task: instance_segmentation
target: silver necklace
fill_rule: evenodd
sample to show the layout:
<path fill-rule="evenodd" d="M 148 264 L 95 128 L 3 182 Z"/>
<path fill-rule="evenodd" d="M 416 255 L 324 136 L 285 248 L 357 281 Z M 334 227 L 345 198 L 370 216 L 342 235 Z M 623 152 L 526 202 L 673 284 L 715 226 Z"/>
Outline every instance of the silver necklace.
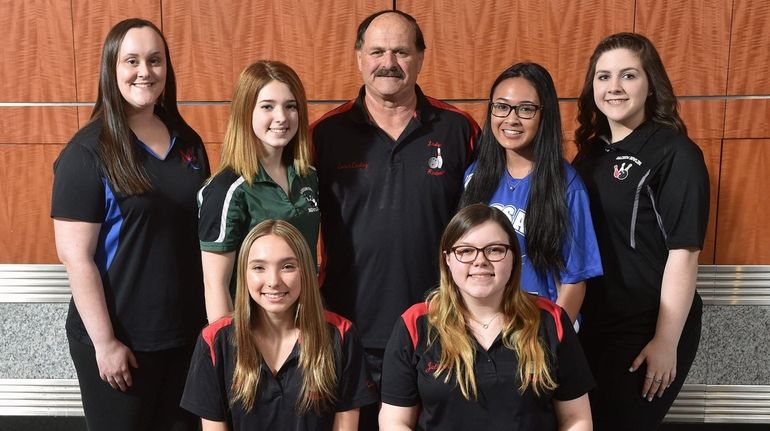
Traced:
<path fill-rule="evenodd" d="M 496 312 L 486 323 L 483 323 L 479 321 L 472 317 L 470 317 L 470 319 L 478 324 L 484 329 L 488 329 L 488 328 L 493 321 L 500 315 L 500 312 Z"/>

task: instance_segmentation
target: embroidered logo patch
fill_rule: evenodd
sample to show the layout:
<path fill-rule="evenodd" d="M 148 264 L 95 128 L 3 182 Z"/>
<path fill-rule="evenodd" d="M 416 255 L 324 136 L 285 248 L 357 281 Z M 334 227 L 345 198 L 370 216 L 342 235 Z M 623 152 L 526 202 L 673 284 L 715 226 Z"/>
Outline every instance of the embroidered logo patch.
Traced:
<path fill-rule="evenodd" d="M 614 166 L 614 170 L 613 177 L 619 180 L 624 180 L 628 177 L 629 169 L 634 165 L 631 163 L 621 163 L 620 167 L 619 168 L 617 164 L 615 165 Z"/>
<path fill-rule="evenodd" d="M 436 148 L 436 153 L 430 157 L 427 162 L 428 167 L 427 172 L 429 175 L 438 176 L 444 175 L 445 171 L 442 169 L 443 165 L 443 159 L 441 153 L 441 144 L 437 142 L 429 140 L 427 146 L 430 148 Z"/>
<path fill-rule="evenodd" d="M 315 196 L 315 192 L 309 187 L 304 187 L 300 189 L 300 193 L 305 199 L 308 203 L 308 212 L 318 212 L 319 210 L 318 204 L 317 200 Z"/>

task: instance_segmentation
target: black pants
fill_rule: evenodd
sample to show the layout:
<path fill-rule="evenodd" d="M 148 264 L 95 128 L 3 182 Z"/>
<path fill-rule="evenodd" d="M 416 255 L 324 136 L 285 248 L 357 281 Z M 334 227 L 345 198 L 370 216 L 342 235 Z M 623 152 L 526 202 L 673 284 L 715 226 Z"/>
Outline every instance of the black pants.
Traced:
<path fill-rule="evenodd" d="M 597 385 L 589 394 L 595 431 L 611 430 L 650 431 L 658 428 L 681 389 L 695 357 L 700 339 L 702 307 L 700 299 L 696 296 L 681 335 L 677 350 L 677 368 L 675 380 L 664 392 L 661 398 L 654 396 L 651 402 L 641 396 L 642 388 L 646 374 L 646 363 L 632 373 L 628 371 L 633 361 L 647 343 L 636 343 L 624 341 L 621 337 L 602 337 L 584 330 L 580 332 L 581 341 Z"/>
<path fill-rule="evenodd" d="M 83 343 L 68 336 L 70 352 L 78 377 L 87 426 L 90 431 L 147 431 L 151 430 L 166 431 L 193 431 L 198 429 L 198 418 L 178 406 L 181 398 L 194 345 L 154 352 L 133 352 L 139 364 L 139 368 L 131 370 L 133 385 L 125 393 L 114 389 L 100 378 L 93 346 Z"/>
<path fill-rule="evenodd" d="M 365 358 L 367 367 L 373 382 L 375 382 L 378 394 L 381 388 L 381 380 L 382 366 L 384 354 L 384 349 L 367 349 L 365 351 Z M 378 431 L 378 416 L 380 408 L 380 403 L 377 403 L 365 406 L 360 409 L 359 424 L 359 431 Z"/>

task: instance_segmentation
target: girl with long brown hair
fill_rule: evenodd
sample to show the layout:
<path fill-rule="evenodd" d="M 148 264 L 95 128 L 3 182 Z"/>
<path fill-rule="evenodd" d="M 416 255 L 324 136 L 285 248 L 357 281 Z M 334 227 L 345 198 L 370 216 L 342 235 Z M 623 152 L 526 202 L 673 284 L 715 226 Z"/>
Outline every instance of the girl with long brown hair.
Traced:
<path fill-rule="evenodd" d="M 205 323 L 200 253 L 196 242 L 197 222 L 196 192 L 209 174 L 208 162 L 201 138 L 188 126 L 177 110 L 175 75 L 165 37 L 154 23 L 137 17 L 118 22 L 107 34 L 102 51 L 98 96 L 89 122 L 74 135 L 55 163 L 51 214 L 53 218 L 57 252 L 68 273 L 72 296 L 66 327 L 70 351 L 78 376 L 87 426 L 95 430 L 195 430 L 196 418 L 178 407 L 196 335 Z"/>
<path fill-rule="evenodd" d="M 415 305 L 405 312 L 397 323 L 386 349 L 383 370 L 380 427 L 385 430 L 410 429 L 466 430 L 471 429 L 590 430 L 591 423 L 587 392 L 594 384 L 567 313 L 550 301 L 522 291 L 519 287 L 521 264 L 517 237 L 506 215 L 498 209 L 475 203 L 459 211 L 447 226 L 441 239 L 440 286 L 428 294 L 426 302 Z"/>
<path fill-rule="evenodd" d="M 244 240 L 239 253 L 237 268 L 235 313 L 212 323 L 202 331 L 193 358 L 182 402 L 183 407 L 201 417 L 204 431 L 227 430 L 357 430 L 359 407 L 377 402 L 377 396 L 366 372 L 360 340 L 350 321 L 323 309 L 311 252 L 303 236 L 293 225 L 281 220 L 266 220 L 254 227 Z"/>
<path fill-rule="evenodd" d="M 640 34 L 618 33 L 607 37 L 599 43 L 590 59 L 583 89 L 578 101 L 577 155 L 574 164 L 583 177 L 589 193 L 594 223 L 605 275 L 589 281 L 583 309 L 584 325 L 581 331 L 581 340 L 598 385 L 590 394 L 596 429 L 654 430 L 659 426 L 680 390 L 694 360 L 700 339 L 702 302 L 695 289 L 699 254 L 704 242 L 709 212 L 709 179 L 702 152 L 687 135 L 687 130 L 678 113 L 676 96 L 657 50 L 649 39 Z"/>

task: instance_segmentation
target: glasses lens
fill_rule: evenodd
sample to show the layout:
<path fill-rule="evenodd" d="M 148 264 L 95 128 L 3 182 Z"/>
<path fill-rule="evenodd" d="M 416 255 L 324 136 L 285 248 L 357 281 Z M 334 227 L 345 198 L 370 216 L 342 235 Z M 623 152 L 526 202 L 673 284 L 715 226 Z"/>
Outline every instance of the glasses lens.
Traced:
<path fill-rule="evenodd" d="M 504 259 L 507 253 L 507 247 L 503 245 L 492 245 L 484 248 L 484 254 L 487 259 L 492 262 L 500 261 Z"/>
<path fill-rule="evenodd" d="M 504 103 L 491 103 L 491 111 L 494 116 L 503 118 L 508 116 L 512 108 L 513 107 L 509 105 Z"/>
<path fill-rule="evenodd" d="M 473 262 L 476 258 L 478 250 L 473 247 L 458 247 L 454 249 L 454 253 L 458 261 L 465 263 Z"/>
<path fill-rule="evenodd" d="M 515 107 L 517 116 L 523 119 L 530 119 L 534 117 L 538 111 L 538 107 L 535 105 L 527 104 L 523 104 Z"/>

